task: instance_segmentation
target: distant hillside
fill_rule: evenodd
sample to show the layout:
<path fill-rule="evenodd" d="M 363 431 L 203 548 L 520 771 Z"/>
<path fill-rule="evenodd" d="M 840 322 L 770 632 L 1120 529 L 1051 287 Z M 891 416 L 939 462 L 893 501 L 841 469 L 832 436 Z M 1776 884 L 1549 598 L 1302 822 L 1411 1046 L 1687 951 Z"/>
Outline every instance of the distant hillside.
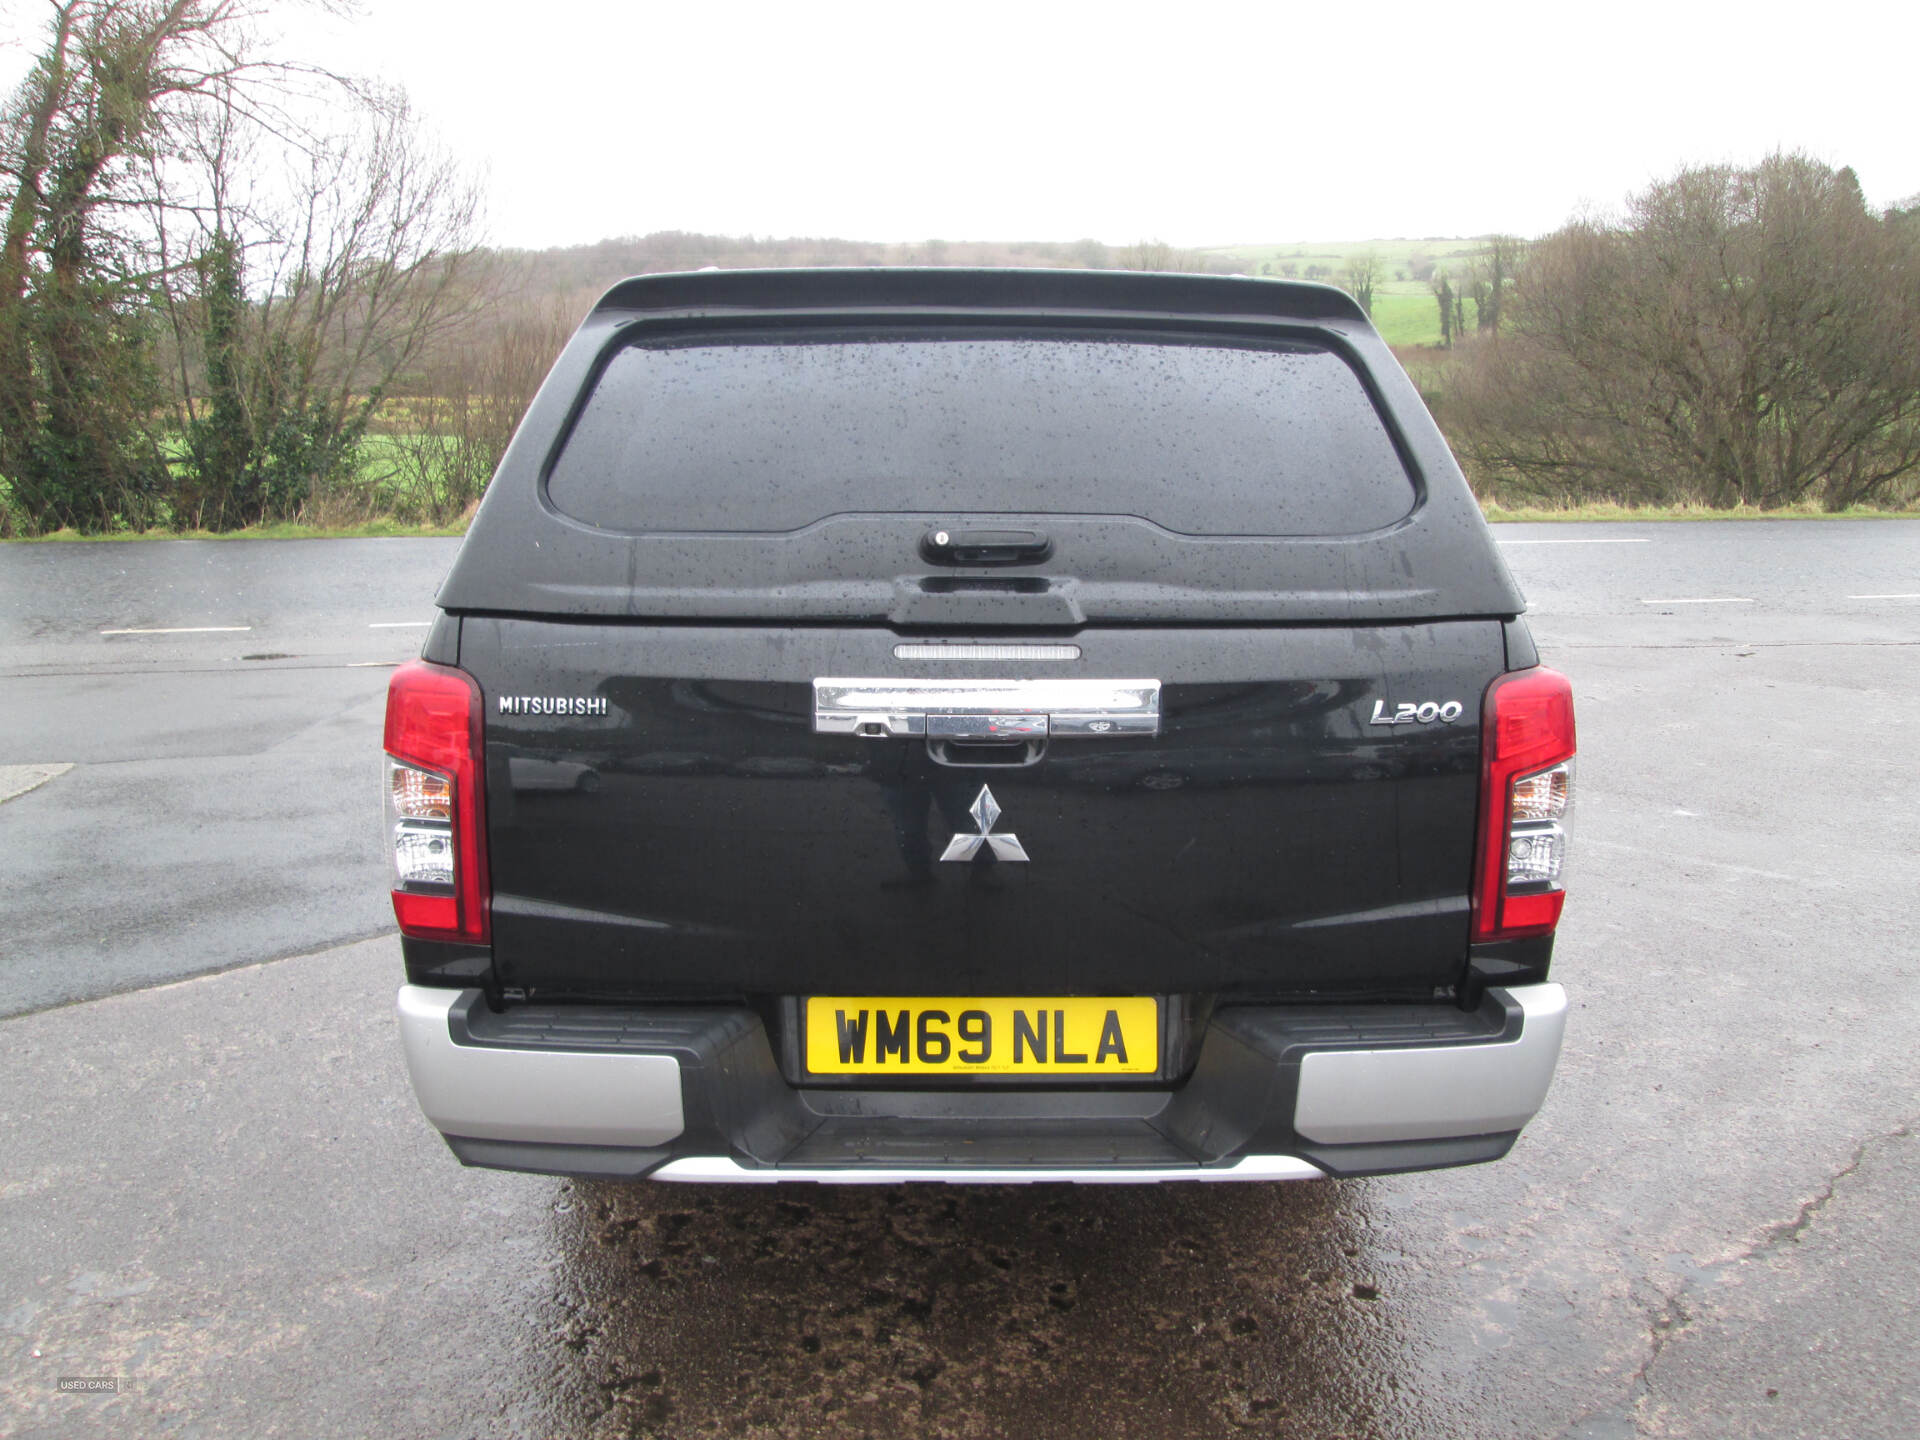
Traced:
<path fill-rule="evenodd" d="M 1064 242 L 930 240 L 910 243 L 879 243 L 828 237 L 743 237 L 670 231 L 536 251 L 512 250 L 497 252 L 517 272 L 523 293 L 566 298 L 581 310 L 615 281 L 634 275 L 704 268 L 778 268 L 804 266 L 939 266 L 1173 269 L 1231 271 L 1242 267 L 1232 255 L 1180 250 L 1157 242 L 1115 247 L 1093 239 Z"/>
<path fill-rule="evenodd" d="M 1236 267 L 1252 273 L 1266 273 L 1261 267 L 1270 266 L 1276 275 L 1290 264 L 1302 272 L 1315 265 L 1337 273 L 1349 257 L 1369 250 L 1392 269 L 1411 271 L 1425 262 L 1460 266 L 1483 249 L 1484 237 L 1398 237 L 1387 239 L 1291 242 L 1263 242 L 1208 248 L 1202 252 L 1207 256 L 1231 259 Z"/>
<path fill-rule="evenodd" d="M 669 231 L 604 240 L 590 245 L 498 252 L 515 276 L 514 288 L 524 299 L 557 301 L 578 316 L 614 282 L 633 275 L 704 268 L 777 268 L 799 266 L 1033 266 L 1073 268 L 1167 269 L 1308 279 L 1339 285 L 1349 257 L 1370 250 L 1382 264 L 1375 300 L 1375 321 L 1391 344 L 1405 346 L 1438 343 L 1440 327 L 1427 280 L 1437 266 L 1459 275 L 1484 245 L 1479 239 L 1458 237 L 1249 244 L 1189 251 L 1154 241 L 1116 247 L 1090 238 L 1070 242 L 930 240 L 906 243 L 879 243 L 832 237 L 753 237 Z"/>

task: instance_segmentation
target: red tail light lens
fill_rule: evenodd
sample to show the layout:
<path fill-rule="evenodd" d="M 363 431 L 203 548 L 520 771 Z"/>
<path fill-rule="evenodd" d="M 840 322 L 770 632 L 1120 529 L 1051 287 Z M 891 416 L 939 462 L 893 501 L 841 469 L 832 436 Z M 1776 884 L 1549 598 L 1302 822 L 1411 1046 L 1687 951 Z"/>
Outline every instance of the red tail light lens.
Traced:
<path fill-rule="evenodd" d="M 480 693 L 475 680 L 458 669 L 416 661 L 399 667 L 390 680 L 384 733 L 386 838 L 393 864 L 393 905 L 401 931 L 411 937 L 485 944 L 489 939 L 490 886 L 486 866 Z"/>
<path fill-rule="evenodd" d="M 1475 941 L 1494 941 L 1550 933 L 1558 922 L 1564 901 L 1563 879 L 1576 743 L 1571 685 L 1563 674 L 1541 667 L 1503 675 L 1487 689 L 1483 707 L 1481 815 L 1473 900 Z"/>

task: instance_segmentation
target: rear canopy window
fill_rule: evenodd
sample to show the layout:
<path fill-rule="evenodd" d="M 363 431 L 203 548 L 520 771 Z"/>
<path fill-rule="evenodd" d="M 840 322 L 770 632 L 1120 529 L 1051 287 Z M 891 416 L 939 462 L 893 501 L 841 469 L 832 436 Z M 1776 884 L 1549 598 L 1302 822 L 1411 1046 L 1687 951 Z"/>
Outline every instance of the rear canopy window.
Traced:
<path fill-rule="evenodd" d="M 548 478 L 549 497 L 562 512 L 596 527 L 629 532 L 781 532 L 842 513 L 1134 515 L 1187 535 L 1346 535 L 1377 529 L 1408 514 L 1416 493 L 1379 414 L 1356 374 L 1337 354 L 1315 347 L 1027 335 L 871 336 L 630 345 L 607 362 Z"/>

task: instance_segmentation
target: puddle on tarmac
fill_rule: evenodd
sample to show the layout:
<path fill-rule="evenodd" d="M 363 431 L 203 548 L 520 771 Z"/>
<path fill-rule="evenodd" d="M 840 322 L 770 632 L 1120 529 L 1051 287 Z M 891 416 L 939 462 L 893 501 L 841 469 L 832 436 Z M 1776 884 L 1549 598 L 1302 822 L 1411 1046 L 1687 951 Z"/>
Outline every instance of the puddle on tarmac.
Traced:
<path fill-rule="evenodd" d="M 1453 1428 L 1422 1403 L 1412 1367 L 1425 1368 L 1432 1346 L 1409 1341 L 1400 1296 L 1413 1270 L 1373 1241 L 1368 1182 L 1147 1187 L 719 1187 L 558 1185 L 552 1219 L 557 1281 L 535 1342 L 525 1347 L 527 1427 L 590 1435 L 736 1436 L 981 1435 L 1197 1437 L 1247 1430 L 1359 1437 L 1442 1434 Z"/>

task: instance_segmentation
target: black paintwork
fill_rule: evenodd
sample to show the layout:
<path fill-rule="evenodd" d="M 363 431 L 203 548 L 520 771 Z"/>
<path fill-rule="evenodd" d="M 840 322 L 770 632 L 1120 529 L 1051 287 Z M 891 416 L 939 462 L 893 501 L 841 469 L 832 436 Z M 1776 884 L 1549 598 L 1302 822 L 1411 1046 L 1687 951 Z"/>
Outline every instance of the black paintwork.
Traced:
<path fill-rule="evenodd" d="M 1505 661 L 1496 620 L 1410 626 L 1229 629 L 1087 629 L 1080 660 L 1051 666 L 941 663 L 955 678 L 1050 673 L 1162 679 L 1163 733 L 1153 738 L 1053 740 L 1033 765 L 975 767 L 937 764 L 924 742 L 813 733 L 811 679 L 927 674 L 930 662 L 896 661 L 890 629 L 607 625 L 468 617 L 459 654 L 485 695 L 495 964 L 504 989 L 550 999 L 728 999 L 789 994 L 1134 994 L 1427 998 L 1464 978 L 1482 691 Z M 988 784 L 1031 862 L 938 862 L 950 835 L 975 831 L 966 809 Z M 500 715 L 495 696 L 604 696 L 607 716 Z M 1460 700 L 1458 722 L 1386 727 L 1368 723 L 1376 701 Z"/>
<path fill-rule="evenodd" d="M 1549 933 L 1514 940 L 1475 944 L 1470 949 L 1467 981 L 1462 991 L 1462 1003 L 1477 1004 L 1488 987 L 1534 984 L 1547 981 L 1555 936 Z"/>
<path fill-rule="evenodd" d="M 460 623 L 459 616 L 443 612 L 435 618 L 421 652 L 421 658 L 432 663 L 446 665 L 458 665 Z"/>
<path fill-rule="evenodd" d="M 1186 274 L 1086 270 L 838 267 L 834 268 L 681 272 L 630 278 L 613 286 L 596 305 L 596 314 L 649 310 L 696 311 L 708 315 L 759 315 L 794 311 L 853 310 L 871 306 L 931 306 L 960 313 L 1001 306 L 1057 317 L 1090 310 L 1163 313 L 1188 318 L 1231 318 L 1249 313 L 1317 320 L 1365 323 L 1365 313 L 1347 292 L 1320 284 Z M 1248 285 L 1258 287 L 1264 298 L 1248 299 Z"/>
<path fill-rule="evenodd" d="M 1524 620 L 1517 617 L 1505 623 L 1505 633 L 1508 670 L 1530 669 L 1540 663 L 1540 658 L 1529 628 Z"/>

